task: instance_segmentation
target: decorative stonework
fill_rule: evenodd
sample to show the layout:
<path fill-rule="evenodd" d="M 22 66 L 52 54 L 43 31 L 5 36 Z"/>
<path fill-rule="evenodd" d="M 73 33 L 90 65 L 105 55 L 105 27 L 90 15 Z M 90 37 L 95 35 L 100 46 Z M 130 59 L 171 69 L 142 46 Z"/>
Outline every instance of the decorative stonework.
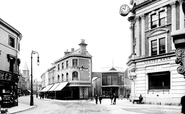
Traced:
<path fill-rule="evenodd" d="M 177 57 L 175 61 L 177 65 L 178 63 L 179 65 L 177 69 L 177 71 L 180 75 L 181 74 L 185 76 L 185 62 L 184 64 L 185 60 L 185 48 L 177 48 L 175 54 L 176 52 L 176 57 Z M 185 77 L 184 76 L 184 78 L 185 78 Z"/>

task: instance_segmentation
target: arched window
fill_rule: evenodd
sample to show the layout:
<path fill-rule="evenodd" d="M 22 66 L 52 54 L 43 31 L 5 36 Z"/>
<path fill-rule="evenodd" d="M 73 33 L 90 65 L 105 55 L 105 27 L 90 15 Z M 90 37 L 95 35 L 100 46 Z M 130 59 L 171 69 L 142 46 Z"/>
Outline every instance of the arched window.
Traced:
<path fill-rule="evenodd" d="M 58 83 L 60 79 L 60 75 L 58 75 Z"/>
<path fill-rule="evenodd" d="M 68 73 L 66 73 L 66 81 L 68 81 Z"/>
<path fill-rule="evenodd" d="M 72 74 L 72 80 L 78 80 L 78 72 L 74 71 Z"/>
<path fill-rule="evenodd" d="M 62 73 L 62 83 L 64 80 L 64 75 Z"/>

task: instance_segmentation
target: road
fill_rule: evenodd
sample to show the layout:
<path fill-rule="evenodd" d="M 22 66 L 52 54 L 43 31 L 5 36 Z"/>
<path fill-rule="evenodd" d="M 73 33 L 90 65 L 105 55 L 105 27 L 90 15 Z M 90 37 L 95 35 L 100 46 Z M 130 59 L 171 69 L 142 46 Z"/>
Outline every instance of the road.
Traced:
<path fill-rule="evenodd" d="M 180 106 L 152 105 L 140 104 L 142 105 L 134 104 L 125 99 L 123 100 L 117 100 L 117 104 L 115 105 L 110 105 L 110 99 L 104 99 L 103 98 L 101 106 L 100 104 L 95 104 L 95 102 L 94 101 L 80 100 L 81 101 L 75 100 L 77 101 L 69 100 L 71 101 L 58 100 L 44 99 L 34 98 L 34 104 L 37 106 L 33 109 L 32 109 L 22 112 L 16 114 L 20 114 L 64 114 L 181 114 L 180 112 L 181 108 Z M 20 97 L 18 101 L 25 104 L 29 104 L 30 100 L 29 97 Z"/>

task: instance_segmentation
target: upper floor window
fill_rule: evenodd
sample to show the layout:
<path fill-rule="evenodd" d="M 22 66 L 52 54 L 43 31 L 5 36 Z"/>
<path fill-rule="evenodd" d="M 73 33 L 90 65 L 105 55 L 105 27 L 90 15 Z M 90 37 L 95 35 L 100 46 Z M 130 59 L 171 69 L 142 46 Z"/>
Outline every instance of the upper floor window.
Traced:
<path fill-rule="evenodd" d="M 62 73 L 62 81 L 64 81 L 64 75 Z"/>
<path fill-rule="evenodd" d="M 74 68 L 75 67 L 77 66 L 77 59 L 73 59 L 72 63 Z"/>
<path fill-rule="evenodd" d="M 166 8 L 162 8 L 160 9 L 159 9 L 155 11 L 150 13 L 149 16 L 149 28 L 151 29 L 162 26 L 167 24 L 167 13 Z"/>
<path fill-rule="evenodd" d="M 10 36 L 9 39 L 9 44 L 11 47 L 15 48 L 15 39 L 14 38 Z"/>
<path fill-rule="evenodd" d="M 58 64 L 58 70 L 60 70 L 60 64 Z"/>
<path fill-rule="evenodd" d="M 74 71 L 72 74 L 72 80 L 78 80 L 78 72 Z"/>
<path fill-rule="evenodd" d="M 68 81 L 68 73 L 66 73 L 66 81 Z"/>
<path fill-rule="evenodd" d="M 18 51 L 20 51 L 20 43 L 18 41 Z"/>
<path fill-rule="evenodd" d="M 60 79 L 60 75 L 58 75 L 58 83 Z"/>
<path fill-rule="evenodd" d="M 66 68 L 68 68 L 68 61 L 66 61 Z"/>
<path fill-rule="evenodd" d="M 151 40 L 151 53 L 152 57 L 154 55 L 162 54 L 166 53 L 166 44 L 165 37 L 161 38 Z"/>
<path fill-rule="evenodd" d="M 64 69 L 64 63 L 62 63 L 62 69 Z"/>

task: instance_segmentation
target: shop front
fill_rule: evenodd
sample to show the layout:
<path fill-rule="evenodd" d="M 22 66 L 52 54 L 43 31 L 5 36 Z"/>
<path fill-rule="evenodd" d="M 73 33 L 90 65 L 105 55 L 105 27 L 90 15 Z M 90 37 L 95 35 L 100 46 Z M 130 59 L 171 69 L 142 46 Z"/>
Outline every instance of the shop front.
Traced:
<path fill-rule="evenodd" d="M 0 95 L 2 99 L 2 104 L 1 104 L 3 108 L 6 108 L 16 106 L 18 105 L 18 84 L 17 86 L 18 82 L 18 76 L 20 75 L 9 72 L 0 70 Z"/>

